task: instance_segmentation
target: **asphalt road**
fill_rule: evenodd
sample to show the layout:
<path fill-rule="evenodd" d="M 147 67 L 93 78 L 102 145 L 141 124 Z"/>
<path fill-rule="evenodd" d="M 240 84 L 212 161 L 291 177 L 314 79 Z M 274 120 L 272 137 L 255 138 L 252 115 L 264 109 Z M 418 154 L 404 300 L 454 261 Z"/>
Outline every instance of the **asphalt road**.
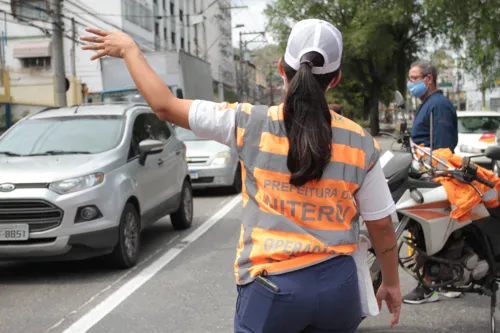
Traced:
<path fill-rule="evenodd" d="M 233 264 L 239 231 L 240 197 L 205 192 L 195 198 L 195 221 L 192 229 L 182 232 L 172 230 L 168 216 L 144 232 L 141 264 L 129 271 L 114 271 L 98 260 L 65 263 L 41 264 L 5 263 L 0 265 L 0 333 L 141 333 L 145 332 L 184 333 L 232 332 L 232 324 L 236 295 L 233 273 Z M 389 329 L 390 316 L 385 308 L 379 316 L 367 319 L 359 328 L 358 332 L 431 332 L 482 333 L 487 331 L 489 298 L 468 295 L 460 299 L 444 299 L 436 303 L 417 306 L 403 306 L 400 325 L 394 329 Z M 415 284 L 406 273 L 401 272 L 402 290 L 407 293 Z M 390 144 L 390 140 L 380 139 L 383 148 Z"/>

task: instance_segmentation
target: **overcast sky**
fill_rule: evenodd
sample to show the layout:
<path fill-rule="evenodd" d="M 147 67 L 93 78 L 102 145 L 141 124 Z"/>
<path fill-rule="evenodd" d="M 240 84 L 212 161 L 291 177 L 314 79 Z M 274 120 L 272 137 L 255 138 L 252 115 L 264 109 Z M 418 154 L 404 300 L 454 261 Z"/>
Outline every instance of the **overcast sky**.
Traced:
<path fill-rule="evenodd" d="M 235 47 L 239 47 L 239 32 L 264 31 L 266 26 L 266 20 L 263 12 L 267 3 L 271 2 L 271 0 L 232 0 L 233 6 L 248 6 L 248 9 L 232 9 L 232 21 L 233 27 L 239 24 L 245 24 L 244 28 L 233 29 L 233 44 Z M 258 44 L 254 43 L 248 46 L 252 48 L 259 46 L 264 46 L 264 44 Z M 272 38 L 267 34 L 267 39 L 269 42 L 273 42 Z M 246 40 L 254 38 L 253 36 L 247 36 Z"/>

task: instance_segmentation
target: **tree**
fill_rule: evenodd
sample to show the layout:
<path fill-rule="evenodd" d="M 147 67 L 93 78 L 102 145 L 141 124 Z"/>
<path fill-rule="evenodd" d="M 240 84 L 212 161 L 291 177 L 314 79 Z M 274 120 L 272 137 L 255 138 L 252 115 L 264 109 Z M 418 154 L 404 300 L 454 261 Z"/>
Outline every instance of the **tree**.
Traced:
<path fill-rule="evenodd" d="M 364 119 L 370 118 L 371 133 L 375 135 L 379 132 L 378 109 L 379 101 L 387 102 L 392 97 L 392 93 L 396 87 L 404 94 L 406 93 L 406 79 L 408 67 L 422 43 L 431 32 L 432 25 L 425 17 L 425 9 L 419 0 L 361 0 L 357 1 L 347 0 L 328 0 L 320 1 L 298 0 L 276 0 L 267 6 L 265 13 L 268 19 L 270 28 L 281 45 L 285 44 L 292 26 L 294 22 L 308 18 L 314 18 L 323 19 L 333 23 L 342 31 L 344 44 L 344 54 L 342 67 L 343 75 L 343 80 L 349 81 L 346 85 L 341 85 L 337 91 L 341 93 L 344 100 L 349 100 L 354 88 L 362 97 L 362 105 Z M 360 103 L 357 98 L 351 102 Z"/>
<path fill-rule="evenodd" d="M 476 78 L 482 97 L 482 105 L 486 107 L 486 92 L 495 86 L 496 82 L 500 77 L 500 35 L 498 29 L 500 25 L 500 0 L 463 0 L 459 1 L 451 0 L 427 0 L 425 4 L 430 15 L 434 17 L 436 28 L 447 43 L 462 55 L 459 60 L 461 67 Z"/>

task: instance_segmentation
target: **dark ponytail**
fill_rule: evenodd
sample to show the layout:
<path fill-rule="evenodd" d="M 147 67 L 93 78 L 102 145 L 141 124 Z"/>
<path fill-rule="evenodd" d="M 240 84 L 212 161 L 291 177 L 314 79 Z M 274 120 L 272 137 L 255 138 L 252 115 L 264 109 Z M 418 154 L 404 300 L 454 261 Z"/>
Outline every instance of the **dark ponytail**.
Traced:
<path fill-rule="evenodd" d="M 331 143 L 332 139 L 331 116 L 325 95 L 327 89 L 332 80 L 338 76 L 340 69 L 332 73 L 318 75 L 312 74 L 312 66 L 317 67 L 323 66 L 324 62 L 323 56 L 316 52 L 310 52 L 302 55 L 300 69 L 296 71 L 283 61 L 283 66 L 288 83 L 288 87 L 284 105 L 284 125 L 289 144 L 289 150 L 287 158 L 287 167 L 291 173 L 290 184 L 297 186 L 301 186 L 310 181 L 321 179 L 325 168 L 331 158 Z"/>

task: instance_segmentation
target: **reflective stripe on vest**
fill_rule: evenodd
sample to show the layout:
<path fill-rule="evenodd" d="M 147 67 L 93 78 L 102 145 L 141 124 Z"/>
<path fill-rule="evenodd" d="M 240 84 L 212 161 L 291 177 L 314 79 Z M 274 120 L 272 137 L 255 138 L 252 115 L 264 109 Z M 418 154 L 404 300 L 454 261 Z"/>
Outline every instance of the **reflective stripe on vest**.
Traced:
<path fill-rule="evenodd" d="M 246 104 L 238 105 L 236 120 L 237 149 L 241 160 L 243 185 L 242 193 L 243 201 L 242 223 L 235 267 L 235 276 L 239 284 L 245 284 L 251 281 L 264 270 L 269 274 L 282 273 L 299 269 L 328 259 L 336 255 L 352 253 L 357 247 L 359 235 L 359 215 L 353 196 L 360 187 L 368 171 L 378 159 L 380 148 L 374 139 L 363 129 L 353 122 L 332 112 L 332 156 L 331 161 L 324 170 L 322 179 L 318 182 L 310 183 L 300 187 L 294 187 L 289 184 L 290 174 L 286 163 L 289 145 L 284 130 L 282 107 L 251 107 Z"/>

